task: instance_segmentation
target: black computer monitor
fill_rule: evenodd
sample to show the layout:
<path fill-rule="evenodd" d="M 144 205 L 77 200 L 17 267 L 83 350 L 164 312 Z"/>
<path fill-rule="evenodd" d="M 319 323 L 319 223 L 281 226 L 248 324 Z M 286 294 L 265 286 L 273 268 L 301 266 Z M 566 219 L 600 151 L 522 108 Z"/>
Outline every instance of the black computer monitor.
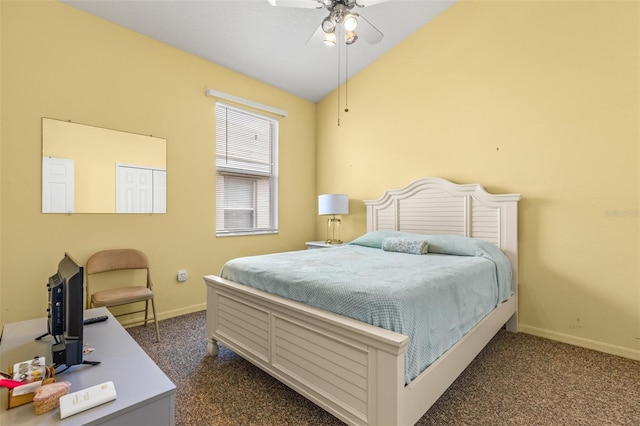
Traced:
<path fill-rule="evenodd" d="M 83 341 L 84 283 L 84 268 L 66 252 L 64 258 L 59 262 L 56 274 L 50 277 L 47 285 L 49 293 L 48 323 L 49 333 L 53 336 L 54 342 L 52 346 L 52 357 L 54 365 L 58 366 L 63 365 L 70 367 L 74 365 L 83 363 Z"/>

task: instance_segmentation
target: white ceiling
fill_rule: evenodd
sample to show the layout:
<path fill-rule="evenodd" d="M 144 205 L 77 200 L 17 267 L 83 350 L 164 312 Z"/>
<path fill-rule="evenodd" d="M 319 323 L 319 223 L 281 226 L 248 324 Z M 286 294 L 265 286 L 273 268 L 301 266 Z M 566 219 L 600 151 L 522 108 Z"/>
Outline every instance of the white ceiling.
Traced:
<path fill-rule="evenodd" d="M 338 84 L 338 46 L 325 46 L 321 40 L 308 40 L 328 14 L 328 10 L 271 6 L 266 0 L 60 0 L 65 3 L 110 21 L 304 98 L 316 102 L 334 90 Z M 370 45 L 362 38 L 348 48 L 348 69 L 350 78 L 454 3 L 455 0 L 390 0 L 386 2 L 356 10 L 385 35 L 379 44 Z M 341 61 L 341 83 L 345 78 L 345 57 Z M 343 55 L 346 48 L 341 45 Z"/>

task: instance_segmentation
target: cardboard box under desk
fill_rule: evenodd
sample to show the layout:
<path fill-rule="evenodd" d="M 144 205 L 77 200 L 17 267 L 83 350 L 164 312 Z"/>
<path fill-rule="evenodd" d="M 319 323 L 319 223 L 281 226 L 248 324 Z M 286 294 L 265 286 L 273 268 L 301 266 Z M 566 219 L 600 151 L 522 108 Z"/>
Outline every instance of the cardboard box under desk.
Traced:
<path fill-rule="evenodd" d="M 17 396 L 13 396 L 14 389 L 9 389 L 7 401 L 8 401 L 7 408 L 9 409 L 23 405 L 32 402 L 35 396 L 35 392 L 33 392 Z M 52 367 L 46 367 L 49 373 L 49 377 L 42 382 L 43 385 L 55 382 L 55 369 Z M 9 367 L 8 372 L 13 376 L 13 367 Z"/>

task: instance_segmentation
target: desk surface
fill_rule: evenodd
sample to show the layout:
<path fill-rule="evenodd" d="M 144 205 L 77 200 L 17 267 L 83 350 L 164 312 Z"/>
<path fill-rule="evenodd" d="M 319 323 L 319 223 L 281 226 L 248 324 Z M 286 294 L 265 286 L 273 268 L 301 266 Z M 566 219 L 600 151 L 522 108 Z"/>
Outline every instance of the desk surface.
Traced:
<path fill-rule="evenodd" d="M 59 408 L 37 416 L 32 403 L 7 410 L 8 390 L 0 389 L 0 425 L 61 424 L 61 425 L 96 424 L 112 421 L 122 415 L 167 397 L 174 405 L 170 408 L 173 415 L 175 402 L 175 386 L 110 313 L 106 308 L 97 308 L 85 311 L 85 318 L 108 315 L 107 321 L 84 326 L 84 344 L 96 350 L 84 356 L 86 361 L 100 361 L 100 365 L 76 365 L 61 373 L 56 375 L 57 381 L 67 381 L 71 383 L 70 393 L 108 381 L 113 381 L 117 395 L 116 400 L 67 418 L 61 421 L 59 415 Z M 16 323 L 6 324 L 3 329 L 0 345 L 0 368 L 4 371 L 15 363 L 38 356 L 45 356 L 48 364 L 52 363 L 51 352 L 52 337 L 48 336 L 39 341 L 33 339 L 47 331 L 46 318 L 40 318 Z"/>

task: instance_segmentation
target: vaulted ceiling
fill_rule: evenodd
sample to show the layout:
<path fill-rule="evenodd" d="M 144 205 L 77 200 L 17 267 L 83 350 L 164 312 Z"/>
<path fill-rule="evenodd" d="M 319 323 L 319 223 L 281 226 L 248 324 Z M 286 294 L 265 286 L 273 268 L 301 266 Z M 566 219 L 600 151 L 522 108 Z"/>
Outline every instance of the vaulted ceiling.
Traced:
<path fill-rule="evenodd" d="M 455 0 L 390 1 L 357 9 L 358 13 L 383 33 L 384 37 L 378 44 L 370 44 L 362 38 L 347 48 L 343 43 L 340 47 L 323 45 L 321 38 L 311 37 L 329 12 L 325 8 L 315 9 L 273 6 L 266 0 L 117 0 L 61 0 L 62 2 L 170 45 L 312 101 L 318 101 L 334 90 L 339 82 L 344 82 L 348 62 L 348 74 L 350 78 L 453 4 Z M 339 53 L 341 74 L 339 78 L 338 69 Z"/>

